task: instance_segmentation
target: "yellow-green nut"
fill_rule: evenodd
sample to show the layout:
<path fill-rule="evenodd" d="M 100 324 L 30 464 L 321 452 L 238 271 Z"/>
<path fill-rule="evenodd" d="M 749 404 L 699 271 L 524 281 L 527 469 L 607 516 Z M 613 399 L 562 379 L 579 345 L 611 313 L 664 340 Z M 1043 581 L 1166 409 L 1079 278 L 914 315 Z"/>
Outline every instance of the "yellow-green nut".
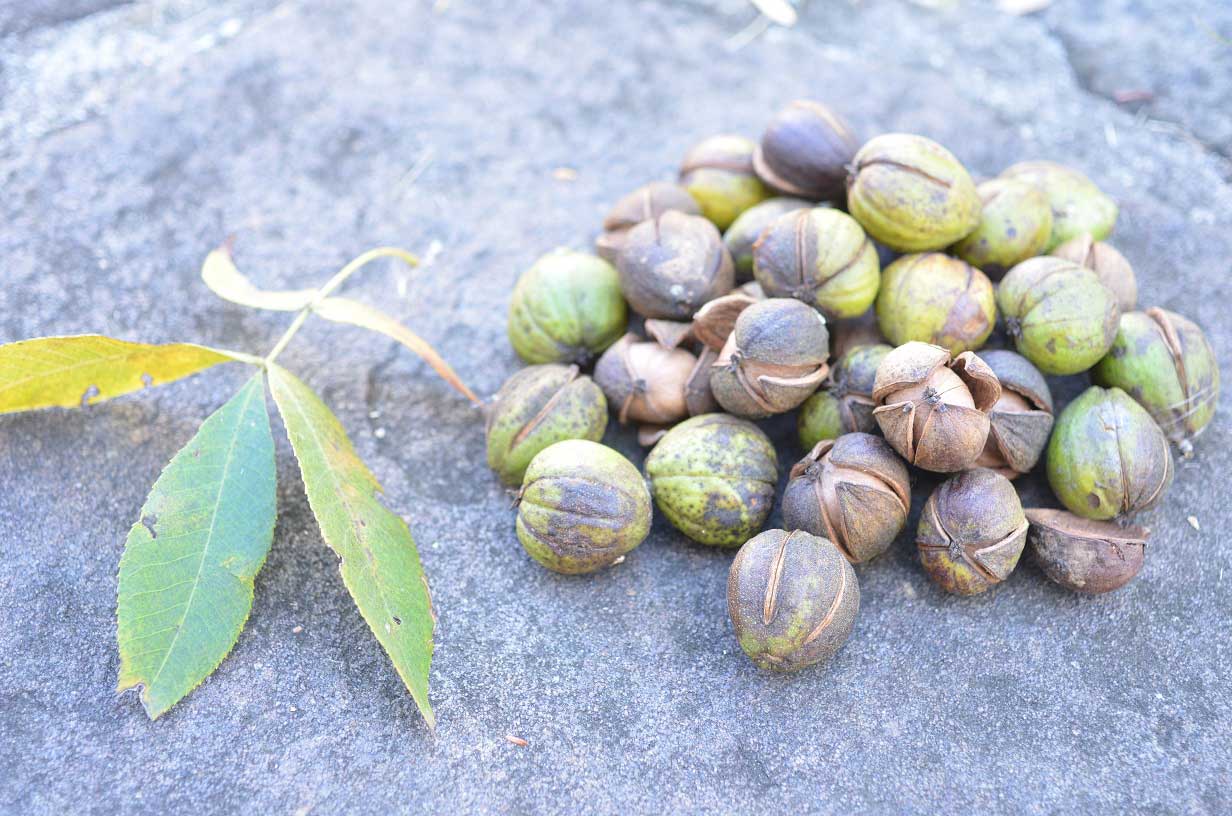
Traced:
<path fill-rule="evenodd" d="M 768 297 L 791 297 L 813 306 L 832 318 L 850 318 L 865 313 L 876 297 L 881 279 L 880 264 L 875 246 L 854 218 L 836 209 L 816 207 L 787 213 L 774 220 L 764 231 L 754 245 L 754 276 Z"/>
<path fill-rule="evenodd" d="M 1097 241 L 1106 238 L 1112 231 L 1118 216 L 1118 206 L 1112 199 L 1101 191 L 1088 177 L 1074 169 L 1050 161 L 1032 161 L 1015 164 L 1001 173 L 1001 178 L 1016 179 L 1034 185 L 1047 196 L 1053 216 L 1052 232 L 1045 251 L 1049 252 L 1070 239 L 1089 232 Z"/>
<path fill-rule="evenodd" d="M 1169 438 L 1187 452 L 1191 446 L 1189 441 L 1203 431 L 1214 417 L 1220 384 L 1218 364 L 1213 351 L 1201 329 L 1194 323 L 1176 313 L 1152 307 L 1144 312 L 1131 311 L 1121 315 L 1118 331 L 1110 352 L 1092 370 L 1093 380 L 1099 385 L 1121 388 L 1146 409 Z"/>
<path fill-rule="evenodd" d="M 657 443 L 646 459 L 645 468 L 657 507 L 675 527 L 691 539 L 703 544 L 722 547 L 738 547 L 762 527 L 772 507 L 778 476 L 776 451 L 765 433 L 752 423 L 726 414 L 707 414 L 686 420 L 669 430 Z"/>
<path fill-rule="evenodd" d="M 734 261 L 738 283 L 752 280 L 754 272 L 753 246 L 766 228 L 779 217 L 789 212 L 812 207 L 812 203 L 804 199 L 788 197 L 778 197 L 768 199 L 745 210 L 733 221 L 724 234 L 723 239 Z"/>
<path fill-rule="evenodd" d="M 726 230 L 740 214 L 770 196 L 770 192 L 754 172 L 752 158 L 756 144 L 747 138 L 731 135 L 720 135 L 704 139 L 687 153 L 680 169 L 679 182 L 698 203 L 704 216 L 722 230 Z"/>
<path fill-rule="evenodd" d="M 615 450 L 588 440 L 565 440 L 551 445 L 535 456 L 528 467 L 518 497 L 517 536 L 527 553 L 546 568 L 565 574 L 589 573 L 614 564 L 645 540 L 651 526 L 651 501 L 648 489 L 637 468 Z"/>
<path fill-rule="evenodd" d="M 997 291 L 997 304 L 1005 320 L 1006 329 L 1017 350 L 1045 374 L 1068 375 L 1088 370 L 1108 352 L 1115 338 L 1120 312 L 1116 297 L 1090 270 L 1060 258 L 1040 257 L 1025 261 L 1012 269 L 1001 282 Z"/>
<path fill-rule="evenodd" d="M 881 332 L 895 347 L 910 341 L 920 341 L 945 348 L 953 354 L 979 349 L 991 334 L 996 322 L 996 300 L 992 283 L 984 273 L 964 261 L 939 253 L 905 255 L 889 265 L 884 272 L 881 289 L 876 302 L 877 321 Z"/>
<path fill-rule="evenodd" d="M 1149 509 L 1160 501 L 1172 479 L 1173 467 L 1167 439 L 1148 413 L 1121 389 L 1091 386 L 1067 406 L 1057 418 L 1047 452 L 1047 471 L 1049 483 L 1058 498 L 1071 512 L 1089 519 L 1104 520 Z"/>
<path fill-rule="evenodd" d="M 627 307 L 621 292 L 619 276 L 612 265 L 593 255 L 560 248 L 542 257 L 520 277 L 514 289 L 509 310 L 508 337 L 517 354 L 529 364 L 574 363 L 585 365 L 624 334 L 627 323 Z"/>
<path fill-rule="evenodd" d="M 980 223 L 976 230 L 954 246 L 953 251 L 959 257 L 994 278 L 998 278 L 1018 263 L 1043 253 L 1050 239 L 1052 227 L 1052 214 L 1047 198 L 1041 190 L 1025 182 L 1011 179 L 993 179 L 982 183 L 977 188 L 983 205 Z"/>
<path fill-rule="evenodd" d="M 858 581 L 852 566 L 833 543 L 804 531 L 769 530 L 749 540 L 738 552 L 730 568 L 727 592 L 729 614 L 739 645 L 758 667 L 776 671 L 793 671 L 831 659 L 846 642 L 854 626 L 860 603 Z"/>
<path fill-rule="evenodd" d="M 867 142 L 856 155 L 847 182 L 848 210 L 874 239 L 899 252 L 918 252 L 943 249 L 963 239 L 978 227 L 981 215 L 981 201 L 975 185 L 967 170 L 950 151 L 930 139 L 913 134 L 884 134 Z"/>
<path fill-rule="evenodd" d="M 886 344 L 855 346 L 841 357 L 833 368 L 827 386 L 807 399 L 800 408 L 797 427 L 801 444 L 806 450 L 814 447 L 818 442 L 856 432 L 873 433 L 878 429 L 873 413 L 876 404 L 872 397 L 878 366 L 892 349 Z"/>
<path fill-rule="evenodd" d="M 603 436 L 607 425 L 607 403 L 602 391 L 591 378 L 580 374 L 577 366 L 546 364 L 526 368 L 517 372 L 504 383 L 488 407 L 486 430 L 488 464 L 507 485 L 519 485 L 530 462 L 539 452 L 556 442 L 568 439 L 585 439 L 598 442 Z"/>

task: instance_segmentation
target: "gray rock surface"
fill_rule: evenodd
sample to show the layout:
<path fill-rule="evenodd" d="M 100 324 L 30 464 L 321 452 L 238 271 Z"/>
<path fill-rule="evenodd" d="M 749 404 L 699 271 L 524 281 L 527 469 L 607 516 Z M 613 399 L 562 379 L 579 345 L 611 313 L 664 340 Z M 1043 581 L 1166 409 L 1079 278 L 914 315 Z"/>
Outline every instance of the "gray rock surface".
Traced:
<path fill-rule="evenodd" d="M 650 539 L 621 566 L 591 578 L 559 578 L 532 564 L 515 543 L 508 495 L 484 466 L 480 417 L 409 354 L 360 331 L 311 323 L 283 358 L 332 404 L 418 539 L 440 615 L 431 690 L 440 725 L 432 736 L 348 597 L 313 522 L 286 441 L 279 438 L 280 519 L 248 627 L 222 668 L 160 722 L 149 722 L 133 695 L 115 696 L 114 590 L 123 537 L 162 465 L 245 377 L 237 365 L 95 408 L 0 417 L 0 810 L 11 813 L 759 812 L 1016 813 L 1226 813 L 1232 810 L 1232 550 L 1229 546 L 1230 399 L 1176 478 L 1137 582 L 1107 598 L 1079 598 L 1051 586 L 1030 563 L 985 598 L 946 598 L 919 570 L 909 536 L 859 573 L 864 604 L 851 641 L 830 665 L 787 678 L 762 674 L 737 649 L 724 610 L 728 555 L 688 544 L 659 520 Z M 239 263 L 263 286 L 309 286 L 370 245 L 402 244 L 430 259 L 419 273 L 370 269 L 347 293 L 383 305 L 436 345 L 476 390 L 490 394 L 518 364 L 503 335 L 506 297 L 518 273 L 555 244 L 586 247 L 608 203 L 644 180 L 668 176 L 691 142 L 720 130 L 756 135 L 777 106 L 802 94 L 833 102 L 866 133 L 903 128 L 938 138 L 984 176 L 1024 157 L 1063 159 L 1085 170 L 1123 205 L 1115 241 L 1138 268 L 1143 302 L 1183 312 L 1207 328 L 1220 357 L 1232 360 L 1232 174 L 1229 170 L 1232 14 L 1223 0 L 1059 0 L 1043 14 L 1014 18 L 990 4 L 839 0 L 809 4 L 794 30 L 773 29 L 733 50 L 752 14 L 745 2 L 357 2 L 39 0 L 0 9 L 0 340 L 97 331 L 147 341 L 194 340 L 261 352 L 282 332 L 287 316 L 253 313 L 213 299 L 196 277 L 206 251 L 235 233 Z M 767 424 L 781 447 L 784 470 L 798 454 L 790 419 Z M 1107 97 L 1138 87 L 1155 99 L 1121 107 Z M 609 440 L 641 461 L 628 432 L 612 430 Z M 1039 478 L 1024 481 L 1026 502 L 1047 500 Z M 918 482 L 917 511 L 933 481 Z"/>

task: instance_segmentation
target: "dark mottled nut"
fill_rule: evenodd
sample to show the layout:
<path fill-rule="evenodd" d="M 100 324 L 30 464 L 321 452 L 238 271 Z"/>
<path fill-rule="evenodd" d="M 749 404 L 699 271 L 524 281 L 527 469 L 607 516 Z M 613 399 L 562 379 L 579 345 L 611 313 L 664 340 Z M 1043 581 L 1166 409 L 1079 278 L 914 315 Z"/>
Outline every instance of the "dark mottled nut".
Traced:
<path fill-rule="evenodd" d="M 733 221 L 724 234 L 724 242 L 733 258 L 738 282 L 752 280 L 754 269 L 753 246 L 762 233 L 774 220 L 789 212 L 814 207 L 812 203 L 804 199 L 788 197 L 776 197 L 764 201 L 751 207 L 743 212 Z"/>
<path fill-rule="evenodd" d="M 654 219 L 645 221 L 631 229 L 619 255 L 618 264 L 621 287 L 630 306 L 643 317 L 688 320 L 704 303 L 730 291 L 734 285 L 734 268 L 730 257 L 715 226 L 702 217 L 669 211 Z"/>
<path fill-rule="evenodd" d="M 932 580 L 949 593 L 964 595 L 978 594 L 1007 579 L 1017 564 L 1025 544 L 1028 525 L 1017 492 L 1007 479 L 987 469 L 975 469 L 957 475 L 947 480 L 935 490 L 924 507 L 917 531 L 917 543 L 922 564 Z"/>
<path fill-rule="evenodd" d="M 627 310 L 616 271 L 612 266 L 598 257 L 561 248 L 543 256 L 519 278 L 511 298 L 508 322 L 508 336 L 514 349 L 523 360 L 532 364 L 560 362 L 586 364 L 620 337 L 627 325 Z"/>
<path fill-rule="evenodd" d="M 803 531 L 768 530 L 745 543 L 731 564 L 728 582 L 728 609 L 739 645 L 759 668 L 791 672 L 832 658 L 848 639 L 859 610 L 860 595 L 856 573 L 832 542 Z"/>
<path fill-rule="evenodd" d="M 1025 182 L 1009 179 L 993 179 L 982 183 L 976 188 L 983 203 L 981 220 L 976 230 L 953 247 L 955 255 L 997 279 L 1016 264 L 1041 254 L 1049 242 L 1052 226 L 1052 214 L 1047 198 L 1041 190 Z"/>
<path fill-rule="evenodd" d="M 991 281 L 981 271 L 958 259 L 939 253 L 904 255 L 886 268 L 876 305 L 879 328 L 891 344 L 898 345 L 914 340 L 946 347 L 952 354 L 979 349 L 994 329 L 996 318 L 996 299 Z"/>
<path fill-rule="evenodd" d="M 1166 437 L 1149 414 L 1121 389 L 1092 386 L 1073 401 L 1058 416 L 1048 448 L 1047 470 L 1049 483 L 1057 497 L 1072 512 L 1089 519 L 1104 520 L 1149 509 L 1160 501 L 1172 479 L 1173 465 Z"/>
<path fill-rule="evenodd" d="M 641 543 L 649 532 L 651 521 L 651 500 L 647 486 L 636 468 L 618 452 L 589 440 L 567 440 L 550 445 L 531 461 L 518 496 L 517 535 L 525 550 L 542 565 L 557 572 L 575 574 L 592 572 L 615 563 Z"/>
<path fill-rule="evenodd" d="M 658 343 L 641 341 L 634 334 L 627 334 L 605 352 L 596 365 L 593 376 L 623 425 L 631 422 L 668 425 L 688 416 L 688 400 L 686 390 L 694 376 L 698 361 L 694 355 L 682 348 L 667 349 Z"/>
<path fill-rule="evenodd" d="M 719 404 L 730 413 L 749 418 L 760 418 L 794 409 L 818 388 L 828 372 L 828 334 L 823 316 L 815 310 L 795 299 L 773 298 L 749 306 L 741 314 L 719 357 L 711 368 L 711 389 Z"/>
<path fill-rule="evenodd" d="M 737 318 L 748 306 L 765 299 L 758 288 L 755 293 L 744 286 L 708 302 L 693 316 L 692 331 L 695 338 L 708 347 L 720 352 L 734 329 Z"/>
<path fill-rule="evenodd" d="M 1219 367 L 1213 351 L 1201 329 L 1186 318 L 1164 309 L 1152 308 L 1142 312 L 1127 312 L 1121 316 L 1117 335 L 1110 351 L 1092 370 L 1092 378 L 1100 385 L 1117 387 L 1125 391 L 1149 412 L 1168 437 L 1188 453 L 1191 447 L 1190 440 L 1204 430 L 1214 417 L 1219 393 Z"/>
<path fill-rule="evenodd" d="M 692 540 L 712 546 L 733 547 L 740 545 L 760 529 L 771 510 L 778 476 L 776 454 L 767 436 L 752 423 L 724 414 L 708 414 L 689 419 L 672 428 L 657 444 L 646 459 L 645 468 L 657 507 L 671 523 Z"/>
<path fill-rule="evenodd" d="M 607 426 L 607 405 L 602 391 L 589 377 L 579 374 L 578 367 L 548 364 L 522 369 L 509 378 L 497 393 L 488 408 L 486 427 L 488 464 L 506 484 L 520 485 L 527 467 L 536 454 L 555 442 L 571 439 L 601 440 Z"/>
<path fill-rule="evenodd" d="M 989 411 L 990 430 L 984 450 L 975 465 L 993 470 L 1012 480 L 1034 468 L 1045 448 L 1053 425 L 1053 403 L 1049 387 L 1042 374 L 1023 357 L 1008 350 L 980 351 L 979 356 L 997 376 L 1002 388 L 1001 396 Z"/>
<path fill-rule="evenodd" d="M 783 497 L 782 507 L 785 528 L 803 530 L 831 540 L 849 561 L 856 563 L 866 562 L 886 551 L 906 523 L 910 505 L 910 485 L 907 467 L 882 438 L 857 432 L 819 443 L 794 467 Z"/>
<path fill-rule="evenodd" d="M 1024 181 L 1041 189 L 1047 197 L 1053 214 L 1052 234 L 1045 251 L 1051 251 L 1072 238 L 1088 233 L 1098 240 L 1104 239 L 1111 233 L 1118 215 L 1118 208 L 1115 202 L 1105 194 L 1088 178 L 1078 171 L 1053 162 L 1043 161 L 1031 161 L 1016 164 L 1002 172 L 1001 177 Z"/>
<path fill-rule="evenodd" d="M 630 229 L 640 223 L 656 218 L 666 212 L 674 210 L 693 215 L 701 215 L 701 210 L 696 200 L 682 187 L 673 183 L 657 181 L 645 185 L 620 199 L 613 207 L 604 220 L 604 233 L 596 240 L 596 253 L 614 265 Z"/>
<path fill-rule="evenodd" d="M 767 198 L 770 193 L 754 171 L 752 161 L 755 143 L 741 136 L 720 135 L 708 138 L 693 147 L 685 157 L 680 170 L 679 182 L 697 201 L 704 216 L 710 220 L 721 230 L 727 229 L 740 214 Z"/>
<path fill-rule="evenodd" d="M 967 236 L 979 226 L 982 204 L 974 183 L 967 171 L 954 155 L 932 140 L 912 134 L 886 134 L 872 139 L 857 152 L 847 183 L 849 211 L 871 236 L 887 246 L 901 252 L 918 252 L 943 249 Z"/>
<path fill-rule="evenodd" d="M 871 308 L 858 317 L 833 320 L 828 321 L 831 338 L 831 356 L 836 359 L 842 357 L 855 346 L 884 344 L 886 340 L 878 328 L 875 309 Z"/>
<path fill-rule="evenodd" d="M 1023 262 L 1012 269 L 1001 282 L 997 291 L 997 304 L 1005 319 L 1006 329 L 1017 350 L 1045 374 L 1064 375 L 1079 373 L 1090 368 L 1108 352 L 1115 338 L 1120 312 L 1115 297 L 1090 270 L 1059 258 L 1039 257 Z"/>
<path fill-rule="evenodd" d="M 1141 571 L 1148 532 L 1147 528 L 1089 520 L 1064 511 L 1048 509 L 1026 509 L 1025 513 L 1030 525 L 1028 539 L 1038 564 L 1049 579 L 1069 590 L 1089 594 L 1098 594 L 1115 590 L 1130 582 Z"/>
<path fill-rule="evenodd" d="M 872 433 L 878 429 L 872 413 L 876 405 L 872 397 L 877 370 L 882 360 L 893 349 L 884 344 L 855 347 L 841 357 L 832 369 L 828 386 L 810 397 L 802 404 L 798 419 L 798 431 L 802 446 L 808 450 L 824 439 L 832 439 L 844 434 L 856 432 Z"/>
<path fill-rule="evenodd" d="M 834 318 L 855 317 L 865 313 L 876 297 L 880 281 L 880 265 L 876 249 L 854 218 L 839 210 L 819 207 L 787 213 L 768 226 L 754 245 L 754 276 L 769 297 L 793 297 L 819 309 Z"/>
<path fill-rule="evenodd" d="M 1088 232 L 1067 241 L 1052 251 L 1051 255 L 1070 261 L 1093 271 L 1102 283 L 1113 292 L 1122 312 L 1133 310 L 1137 303 L 1137 289 L 1136 278 L 1132 267 L 1126 258 L 1110 244 L 1094 240 Z"/>
<path fill-rule="evenodd" d="M 982 360 L 971 352 L 965 352 L 954 358 L 943 348 L 919 342 L 909 342 L 888 353 L 878 368 L 872 397 L 878 406 L 873 413 L 887 441 L 909 463 L 933 472 L 954 472 L 971 467 L 984 448 L 990 428 L 988 412 L 1001 397 L 1001 387 L 995 375 Z"/>
<path fill-rule="evenodd" d="M 846 121 L 825 106 L 810 100 L 795 100 L 779 112 L 769 124 L 753 157 L 754 166 L 759 176 L 771 187 L 785 194 L 813 200 L 839 201 L 843 197 L 846 169 L 858 148 L 858 141 Z"/>

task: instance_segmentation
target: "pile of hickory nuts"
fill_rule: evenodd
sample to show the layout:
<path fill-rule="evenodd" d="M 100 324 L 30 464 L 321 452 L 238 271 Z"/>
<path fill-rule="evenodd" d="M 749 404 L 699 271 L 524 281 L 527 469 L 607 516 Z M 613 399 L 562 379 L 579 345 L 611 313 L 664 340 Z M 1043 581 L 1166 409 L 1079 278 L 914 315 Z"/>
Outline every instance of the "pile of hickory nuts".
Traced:
<path fill-rule="evenodd" d="M 921 564 L 940 588 L 969 596 L 1008 579 L 1028 542 L 1048 578 L 1076 592 L 1103 593 L 1127 584 L 1141 569 L 1147 532 L 1127 520 L 1161 501 L 1174 474 L 1169 442 L 1190 456 L 1193 439 L 1214 417 L 1219 367 L 1199 326 L 1159 307 L 1138 311 L 1134 270 L 1107 239 L 1117 218 L 1118 206 L 1082 173 L 1048 161 L 1022 162 L 977 185 L 956 156 L 929 138 L 896 132 L 860 144 L 842 119 L 822 104 L 801 99 L 777 113 L 758 142 L 727 135 L 704 139 L 685 156 L 677 183 L 651 182 L 615 203 L 592 254 L 558 248 L 521 275 L 509 306 L 508 339 L 528 366 L 506 381 L 489 407 L 486 450 L 491 468 L 518 492 L 516 534 L 529 556 L 558 573 L 588 573 L 619 562 L 647 537 L 653 505 L 682 533 L 700 544 L 738 549 L 730 569 L 727 604 L 739 645 L 761 667 L 787 671 L 827 659 L 845 643 L 859 608 L 858 578 L 854 568 L 884 553 L 909 520 L 912 467 L 952 475 L 929 496 L 915 530 Z M 780 464 L 768 436 L 752 421 L 798 409 L 799 437 L 807 455 L 793 466 L 781 501 L 785 529 L 761 531 L 775 499 Z M 1042 458 L 1061 509 L 1024 509 L 1012 482 Z M 642 472 L 618 452 L 601 444 L 611 411 L 650 447 Z M 1058 413 L 1045 376 L 1084 374 L 1094 383 Z M 1006 349 L 983 350 L 994 331 Z"/>

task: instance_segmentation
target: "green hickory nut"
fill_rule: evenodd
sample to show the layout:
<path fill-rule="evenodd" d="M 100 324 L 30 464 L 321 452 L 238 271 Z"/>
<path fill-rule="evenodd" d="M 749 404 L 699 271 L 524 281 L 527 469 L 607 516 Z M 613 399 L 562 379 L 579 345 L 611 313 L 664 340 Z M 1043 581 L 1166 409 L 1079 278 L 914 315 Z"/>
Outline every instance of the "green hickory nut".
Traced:
<path fill-rule="evenodd" d="M 1120 312 L 1116 297 L 1090 270 L 1060 258 L 1040 257 L 1025 261 L 1012 269 L 1001 282 L 997 290 L 997 304 L 1004 317 L 1007 331 L 1017 350 L 1045 374 L 1068 375 L 1087 371 L 1108 352 L 1115 338 Z"/>
<path fill-rule="evenodd" d="M 776 452 L 768 437 L 753 423 L 725 414 L 707 414 L 689 419 L 675 426 L 662 437 L 647 456 L 645 470 L 657 506 L 674 527 L 696 542 L 718 547 L 737 547 L 761 529 L 772 507 L 778 476 Z"/>
<path fill-rule="evenodd" d="M 628 319 L 627 308 L 621 292 L 619 276 L 611 264 L 593 255 L 560 248 L 543 256 L 520 277 L 514 289 L 509 310 L 508 337 L 517 354 L 528 364 L 573 363 L 585 365 L 624 334 Z"/>
<path fill-rule="evenodd" d="M 584 439 L 597 442 L 603 437 L 607 424 L 607 403 L 602 391 L 589 377 L 580 374 L 577 366 L 546 364 L 521 369 L 504 383 L 488 407 L 486 426 L 488 466 L 508 485 L 521 484 L 528 464 L 540 451 L 557 442 L 569 439 Z"/>
<path fill-rule="evenodd" d="M 730 291 L 735 283 L 734 265 L 717 229 L 707 219 L 672 210 L 632 228 L 621 248 L 617 265 L 622 290 L 631 308 L 645 318 L 688 320 L 703 304 Z"/>
<path fill-rule="evenodd" d="M 980 223 L 977 229 L 953 247 L 954 254 L 992 277 L 998 278 L 1018 263 L 1043 253 L 1049 243 L 1052 227 L 1052 214 L 1047 198 L 1042 191 L 1028 183 L 1012 179 L 994 179 L 981 183 L 977 188 L 983 205 Z"/>
<path fill-rule="evenodd" d="M 877 424 L 873 414 L 876 404 L 872 397 L 877 369 L 881 362 L 892 349 L 886 344 L 855 346 L 841 357 L 831 371 L 828 385 L 807 399 L 800 408 L 797 427 L 802 447 L 810 450 L 820 441 L 855 432 L 871 433 L 877 431 Z"/>
<path fill-rule="evenodd" d="M 860 606 L 859 582 L 851 565 L 832 542 L 803 531 L 769 530 L 749 540 L 738 552 L 730 567 L 727 592 L 729 614 L 739 645 L 759 668 L 783 672 L 794 671 L 832 658 L 849 638 Z"/>
<path fill-rule="evenodd" d="M 1092 386 L 1067 406 L 1057 419 L 1048 449 L 1047 473 L 1049 482 L 1058 499 L 1073 513 L 1093 520 L 1105 520 L 1150 509 L 1160 501 L 1172 479 L 1173 466 L 1167 440 L 1159 427 L 1145 410 L 1121 389 Z"/>
<path fill-rule="evenodd" d="M 721 230 L 726 230 L 740 214 L 769 197 L 771 193 L 754 172 L 752 158 L 756 146 L 754 142 L 741 136 L 721 135 L 705 139 L 687 153 L 680 169 L 679 182 L 699 204 L 702 214 Z"/>
<path fill-rule="evenodd" d="M 984 273 L 964 261 L 939 253 L 905 255 L 889 265 L 883 273 L 881 289 L 876 299 L 876 314 L 881 333 L 896 347 L 910 341 L 918 341 L 947 348 L 953 355 L 980 348 L 992 332 L 996 322 L 996 298 L 991 281 Z"/>
<path fill-rule="evenodd" d="M 549 446 L 531 460 L 518 496 L 517 537 L 529 555 L 546 568 L 565 574 L 590 573 L 618 562 L 646 538 L 651 526 L 651 501 L 648 489 L 640 473 L 627 459 L 613 449 L 588 440 L 565 440 Z"/>
<path fill-rule="evenodd" d="M 847 182 L 848 210 L 874 239 L 899 252 L 918 252 L 944 249 L 966 237 L 979 226 L 981 215 L 981 200 L 971 176 L 955 156 L 936 142 L 921 136 L 909 134 L 887 134 L 870 139 L 855 156 Z"/>
<path fill-rule="evenodd" d="M 1116 337 L 1108 354 L 1092 370 L 1092 378 L 1098 385 L 1121 388 L 1147 410 L 1169 439 L 1178 444 L 1187 455 L 1192 447 L 1190 440 L 1203 431 L 1214 417 L 1220 384 L 1218 362 L 1202 330 L 1194 323 L 1176 313 L 1152 307 L 1144 312 L 1132 311 L 1121 316 Z"/>
<path fill-rule="evenodd" d="M 727 229 L 723 237 L 724 242 L 733 258 L 738 282 L 745 282 L 753 279 L 754 271 L 754 261 L 753 248 L 755 243 L 767 227 L 780 216 L 793 211 L 814 207 L 812 203 L 804 199 L 788 197 L 778 197 L 768 199 L 749 208 L 740 214 Z"/>
<path fill-rule="evenodd" d="M 768 226 L 754 245 L 754 276 L 768 297 L 792 297 L 820 310 L 832 318 L 852 318 L 864 313 L 874 301 L 881 281 L 880 264 L 876 248 L 855 219 L 837 209 L 817 207 L 783 214 Z"/>
<path fill-rule="evenodd" d="M 1106 238 L 1112 231 L 1118 216 L 1118 205 L 1097 187 L 1088 177 L 1076 170 L 1057 163 L 1046 161 L 1032 161 L 1015 164 L 1003 171 L 1000 177 L 1024 181 L 1039 188 L 1048 199 L 1053 216 L 1052 232 L 1045 251 L 1049 252 L 1072 238 L 1088 233 L 1098 240 Z"/>

